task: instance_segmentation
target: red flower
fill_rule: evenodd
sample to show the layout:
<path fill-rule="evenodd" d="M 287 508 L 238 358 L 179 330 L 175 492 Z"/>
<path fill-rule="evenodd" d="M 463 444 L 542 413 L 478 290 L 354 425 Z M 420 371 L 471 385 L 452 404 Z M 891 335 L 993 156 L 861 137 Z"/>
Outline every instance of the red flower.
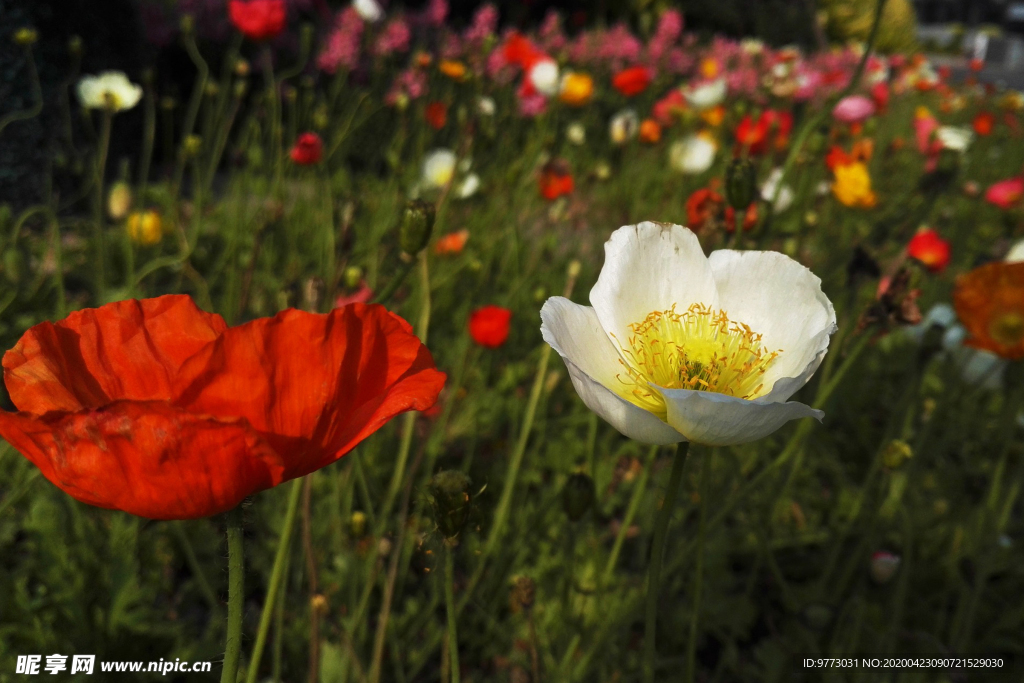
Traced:
<path fill-rule="evenodd" d="M 425 109 L 424 116 L 429 125 L 436 130 L 440 130 L 446 125 L 447 119 L 447 108 L 445 104 L 441 102 L 436 101 L 428 104 Z"/>
<path fill-rule="evenodd" d="M 240 32 L 250 39 L 260 41 L 273 38 L 282 32 L 285 26 L 286 14 L 286 7 L 285 0 L 229 0 L 229 12 L 230 20 Z"/>
<path fill-rule="evenodd" d="M 546 54 L 532 43 L 529 39 L 514 31 L 506 41 L 502 49 L 502 54 L 507 62 L 514 64 L 527 71 L 540 60 L 547 58 Z"/>
<path fill-rule="evenodd" d="M 614 87 L 622 94 L 627 97 L 632 97 L 642 92 L 648 87 L 652 80 L 652 73 L 649 68 L 641 66 L 636 66 L 621 71 L 615 75 L 612 82 Z"/>
<path fill-rule="evenodd" d="M 981 136 L 986 136 L 992 133 L 995 122 L 995 118 L 992 113 L 985 111 L 980 111 L 973 120 L 972 126 L 976 133 Z"/>
<path fill-rule="evenodd" d="M 757 206 L 756 202 L 750 204 L 744 213 L 742 227 L 743 231 L 750 231 L 756 226 L 758 218 Z M 731 233 L 735 232 L 735 210 L 731 207 L 727 207 L 725 211 L 725 227 L 727 232 Z"/>
<path fill-rule="evenodd" d="M 199 310 L 188 296 L 170 295 L 151 299 L 122 301 L 76 312 L 56 323 L 45 322 L 29 329 L 3 359 L 5 382 L 19 413 L 0 412 L 0 435 L 36 465 L 47 479 L 81 502 L 156 519 L 189 519 L 232 510 L 247 496 L 333 463 L 401 411 L 428 409 L 435 401 L 445 378 L 406 322 L 379 305 L 354 304 L 321 316 L 291 309 L 229 329 L 222 317 Z"/>
<path fill-rule="evenodd" d="M 687 227 L 696 232 L 700 231 L 707 223 L 716 220 L 721 215 L 724 204 L 724 198 L 712 188 L 706 187 L 697 190 L 691 194 L 686 203 L 687 221 Z"/>
<path fill-rule="evenodd" d="M 969 68 L 972 72 L 977 73 L 983 70 L 985 62 L 979 58 L 972 58 L 969 62 Z"/>
<path fill-rule="evenodd" d="M 783 149 L 788 145 L 789 137 L 793 122 L 791 113 L 768 109 L 761 114 L 755 121 L 750 114 L 745 116 L 737 127 L 735 135 L 740 149 L 746 148 L 749 154 L 756 155 L 763 154 L 768 148 L 770 143 L 777 150 Z"/>
<path fill-rule="evenodd" d="M 510 329 L 510 321 L 512 312 L 508 309 L 492 305 L 488 305 L 476 310 L 471 314 L 469 322 L 469 329 L 471 336 L 475 343 L 488 348 L 496 348 L 502 346 L 507 340 Z"/>
<path fill-rule="evenodd" d="M 907 250 L 908 255 L 922 263 L 931 272 L 942 272 L 950 261 L 950 246 L 949 242 L 940 237 L 934 229 L 924 229 L 916 233 L 909 243 Z"/>
<path fill-rule="evenodd" d="M 574 180 L 567 167 L 563 163 L 554 162 L 548 164 L 542 169 L 538 180 L 540 192 L 545 199 L 552 201 L 561 196 L 569 194 L 574 190 Z"/>
<path fill-rule="evenodd" d="M 870 91 L 871 97 L 879 113 L 883 113 L 886 111 L 890 97 L 889 84 L 883 81 L 875 84 Z"/>
<path fill-rule="evenodd" d="M 322 159 L 323 145 L 322 140 L 317 133 L 307 132 L 300 135 L 289 153 L 293 162 L 298 165 L 312 165 L 317 163 Z"/>

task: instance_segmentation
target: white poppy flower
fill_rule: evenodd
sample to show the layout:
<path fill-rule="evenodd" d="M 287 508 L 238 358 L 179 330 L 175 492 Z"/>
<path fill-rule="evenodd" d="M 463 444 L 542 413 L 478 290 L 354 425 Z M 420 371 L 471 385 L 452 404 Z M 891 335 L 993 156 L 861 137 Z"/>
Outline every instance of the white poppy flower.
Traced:
<path fill-rule="evenodd" d="M 764 201 L 771 203 L 775 196 L 776 191 L 782 176 L 783 171 L 782 168 L 775 168 L 766 179 L 761 189 L 761 196 Z M 793 203 L 794 195 L 793 191 L 789 185 L 783 185 L 774 206 L 775 212 L 783 212 Z"/>
<path fill-rule="evenodd" d="M 574 386 L 586 405 L 628 437 L 654 445 L 690 441 L 712 445 L 732 445 L 763 438 L 794 418 L 811 417 L 822 419 L 823 412 L 787 399 L 808 381 L 821 362 L 837 324 L 833 306 L 821 290 L 819 278 L 791 258 L 776 252 L 718 250 L 706 258 L 694 233 L 681 226 L 646 222 L 617 229 L 605 246 L 606 262 L 590 295 L 592 307 L 579 305 L 559 296 L 548 300 L 541 311 L 543 339 L 563 357 Z"/>
<path fill-rule="evenodd" d="M 481 115 L 490 117 L 494 115 L 496 110 L 496 105 L 494 99 L 486 96 L 483 96 L 478 99 L 477 106 L 478 111 Z"/>
<path fill-rule="evenodd" d="M 967 335 L 966 330 L 957 322 L 958 318 L 953 307 L 946 303 L 939 303 L 932 306 L 917 325 L 903 328 L 903 333 L 919 345 L 923 342 L 925 335 L 932 326 L 942 329 L 942 349 L 946 357 L 953 361 L 965 383 L 993 391 L 1001 388 L 1007 362 L 996 354 L 983 350 L 965 346 L 963 342 Z"/>
<path fill-rule="evenodd" d="M 718 79 L 704 83 L 685 89 L 683 93 L 689 105 L 694 108 L 700 111 L 710 109 L 720 104 L 724 101 L 727 90 L 726 80 L 723 77 Z"/>
<path fill-rule="evenodd" d="M 84 107 L 92 109 L 108 109 L 113 112 L 123 111 L 133 108 L 141 99 L 143 92 L 142 87 L 131 82 L 123 72 L 115 71 L 108 71 L 95 76 L 86 76 L 79 81 L 77 91 L 80 102 Z"/>
<path fill-rule="evenodd" d="M 572 143 L 576 145 L 584 145 L 586 138 L 586 131 L 584 125 L 579 122 L 574 122 L 569 124 L 566 130 L 566 138 Z"/>
<path fill-rule="evenodd" d="M 1004 259 L 1006 263 L 1024 262 L 1024 239 L 1014 244 L 1006 255 Z"/>
<path fill-rule="evenodd" d="M 558 64 L 553 60 L 545 59 L 538 62 L 530 68 L 527 77 L 529 81 L 538 92 L 547 97 L 551 97 L 558 93 L 560 85 Z"/>
<path fill-rule="evenodd" d="M 461 199 L 465 199 L 470 197 L 476 193 L 480 186 L 480 180 L 478 175 L 474 173 L 469 173 L 462 181 L 459 185 L 457 193 L 457 197 Z"/>
<path fill-rule="evenodd" d="M 935 133 L 936 137 L 943 147 L 953 151 L 962 152 L 966 150 L 970 144 L 973 138 L 973 134 L 968 128 L 949 126 L 940 126 Z"/>
<path fill-rule="evenodd" d="M 365 21 L 371 23 L 375 23 L 381 20 L 384 16 L 384 12 L 380 5 L 374 0 L 354 0 L 352 4 L 358 15 Z"/>
<path fill-rule="evenodd" d="M 456 166 L 456 154 L 449 149 L 436 149 L 427 154 L 423 163 L 421 183 L 428 188 L 443 188 L 452 180 Z"/>
<path fill-rule="evenodd" d="M 639 129 L 639 118 L 635 110 L 631 109 L 626 109 L 615 114 L 611 119 L 609 125 L 609 133 L 611 140 L 614 144 L 620 145 L 635 137 L 638 133 Z"/>
<path fill-rule="evenodd" d="M 694 134 L 676 142 L 669 148 L 670 163 L 672 167 L 683 173 L 690 174 L 700 174 L 709 169 L 713 163 L 717 152 L 717 146 L 714 140 L 708 136 L 699 134 Z"/>

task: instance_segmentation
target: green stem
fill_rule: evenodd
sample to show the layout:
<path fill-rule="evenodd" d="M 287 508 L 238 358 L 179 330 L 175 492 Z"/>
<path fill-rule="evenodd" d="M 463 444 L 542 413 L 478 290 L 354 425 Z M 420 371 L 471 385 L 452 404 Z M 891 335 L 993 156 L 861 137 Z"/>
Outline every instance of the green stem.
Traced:
<path fill-rule="evenodd" d="M 664 500 L 656 518 L 650 563 L 648 573 L 648 583 L 645 616 L 645 629 L 643 667 L 645 683 L 653 683 L 655 679 L 656 627 L 661 566 L 663 559 L 668 526 L 671 518 L 690 446 L 689 442 L 682 442 L 677 447 Z"/>
<path fill-rule="evenodd" d="M 292 483 L 285 516 L 274 562 L 249 666 L 246 678 L 246 683 L 257 683 L 259 665 L 275 608 L 277 595 L 283 581 L 285 561 L 302 491 L 302 479 L 295 479 Z"/>
<path fill-rule="evenodd" d="M 635 486 L 634 491 L 619 529 L 610 554 L 606 563 L 601 583 L 602 587 L 606 586 L 610 580 L 615 568 L 620 553 L 631 525 L 646 491 L 651 468 L 656 458 L 659 446 L 652 444 L 648 458 L 641 475 Z"/>
<path fill-rule="evenodd" d="M 460 669 L 458 649 L 458 642 L 456 620 L 456 607 L 454 597 L 454 550 L 446 544 L 445 555 L 445 591 L 449 647 L 451 678 L 452 683 L 460 683 Z"/>
<path fill-rule="evenodd" d="M 412 260 L 402 263 L 398 271 L 388 283 L 388 285 L 374 298 L 374 303 L 385 304 L 394 294 L 411 271 L 415 262 Z"/>
<path fill-rule="evenodd" d="M 698 638 L 699 613 L 703 571 L 706 527 L 706 479 L 711 463 L 706 461 L 699 463 L 701 471 L 698 485 L 699 507 L 699 523 L 697 545 L 697 553 L 693 593 L 693 602 L 690 623 L 690 634 L 687 653 L 686 678 L 687 683 L 693 683 L 695 672 L 696 646 Z"/>
<path fill-rule="evenodd" d="M 43 98 L 41 86 L 31 46 L 25 46 L 26 58 L 26 62 L 29 70 L 30 80 L 34 103 L 31 107 L 25 110 L 12 112 L 0 120 L 0 133 L 8 125 L 14 122 L 33 118 L 42 112 L 43 104 Z"/>
<path fill-rule="evenodd" d="M 96 231 L 96 243 L 95 280 L 96 296 L 100 303 L 104 303 L 105 281 L 106 238 L 103 213 L 104 207 L 104 174 L 111 133 L 113 112 L 104 108 L 95 174 L 94 226 Z"/>
<path fill-rule="evenodd" d="M 241 653 L 242 635 L 242 622 L 244 597 L 243 512 L 240 507 L 228 513 L 227 518 L 228 562 L 228 612 L 224 662 L 221 679 L 221 683 L 236 683 L 237 675 Z"/>

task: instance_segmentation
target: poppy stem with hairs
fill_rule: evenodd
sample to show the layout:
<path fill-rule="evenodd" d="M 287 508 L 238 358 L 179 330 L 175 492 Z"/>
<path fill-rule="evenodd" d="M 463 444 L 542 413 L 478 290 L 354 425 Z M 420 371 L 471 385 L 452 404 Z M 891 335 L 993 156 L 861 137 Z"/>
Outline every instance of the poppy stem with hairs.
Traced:
<path fill-rule="evenodd" d="M 243 512 L 240 505 L 227 514 L 228 568 L 228 612 L 224 662 L 221 679 L 221 683 L 235 683 L 241 654 L 242 632 L 242 619 L 244 596 Z"/>
<path fill-rule="evenodd" d="M 643 667 L 645 683 L 653 683 L 655 679 L 655 637 L 660 577 L 668 526 L 673 511 L 689 450 L 690 442 L 682 442 L 677 447 L 664 500 L 656 518 L 651 556 L 648 572 L 648 581 L 646 605 Z"/>
<path fill-rule="evenodd" d="M 460 669 L 458 649 L 458 642 L 456 620 L 456 606 L 454 598 L 454 548 L 446 542 L 445 547 L 445 592 L 451 676 L 451 683 L 460 683 Z"/>

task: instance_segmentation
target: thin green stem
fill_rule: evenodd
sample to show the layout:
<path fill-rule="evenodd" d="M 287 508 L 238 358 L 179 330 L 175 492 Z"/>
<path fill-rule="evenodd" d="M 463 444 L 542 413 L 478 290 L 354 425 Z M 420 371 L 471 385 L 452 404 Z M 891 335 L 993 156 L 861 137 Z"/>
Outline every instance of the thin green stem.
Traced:
<path fill-rule="evenodd" d="M 285 516 L 268 587 L 246 678 L 246 683 L 256 683 L 258 675 L 259 665 L 275 608 L 278 591 L 283 583 L 285 559 L 290 545 L 290 540 L 303 488 L 302 479 L 295 479 L 292 483 Z"/>
<path fill-rule="evenodd" d="M 93 219 L 96 232 L 95 293 L 99 302 L 104 303 L 104 296 L 106 284 L 105 268 L 106 254 L 106 238 L 105 223 L 103 215 L 104 203 L 104 174 L 111 133 L 113 111 L 104 108 L 100 138 L 97 154 L 95 174 L 95 198 Z"/>
<path fill-rule="evenodd" d="M 445 553 L 445 592 L 449 648 L 451 677 L 452 683 L 460 683 L 460 669 L 458 649 L 458 641 L 456 619 L 457 615 L 454 597 L 454 549 L 446 544 Z"/>
<path fill-rule="evenodd" d="M 699 508 L 699 522 L 697 544 L 697 553 L 693 591 L 693 599 L 690 623 L 690 632 L 687 652 L 686 679 L 687 683 L 693 683 L 695 673 L 696 647 L 699 631 L 699 615 L 703 573 L 706 526 L 706 483 L 711 461 L 700 461 L 699 465 L 701 469 L 698 486 Z"/>
<path fill-rule="evenodd" d="M 228 608 L 224 663 L 221 679 L 221 683 L 235 683 L 240 662 L 242 639 L 242 622 L 244 598 L 244 559 L 243 536 L 243 511 L 239 507 L 227 514 L 228 568 Z"/>
<path fill-rule="evenodd" d="M 43 96 L 37 68 L 35 62 L 33 52 L 30 46 L 25 46 L 26 62 L 29 70 L 30 80 L 34 103 L 32 106 L 25 110 L 12 112 L 0 120 L 0 133 L 8 125 L 14 122 L 33 118 L 42 112 L 43 104 Z"/>
<path fill-rule="evenodd" d="M 610 580 L 615 568 L 629 529 L 633 521 L 646 492 L 651 469 L 656 457 L 659 446 L 652 445 L 647 460 L 629 503 L 624 517 L 620 526 L 610 554 L 606 563 L 601 583 L 602 587 L 606 586 Z"/>
<path fill-rule="evenodd" d="M 656 518 L 648 576 L 648 582 L 645 615 L 645 629 L 643 667 L 645 683 L 653 683 L 655 679 L 656 628 L 661 567 L 663 559 L 668 527 L 675 504 L 690 446 L 689 442 L 682 442 L 677 447 L 664 500 Z"/>

